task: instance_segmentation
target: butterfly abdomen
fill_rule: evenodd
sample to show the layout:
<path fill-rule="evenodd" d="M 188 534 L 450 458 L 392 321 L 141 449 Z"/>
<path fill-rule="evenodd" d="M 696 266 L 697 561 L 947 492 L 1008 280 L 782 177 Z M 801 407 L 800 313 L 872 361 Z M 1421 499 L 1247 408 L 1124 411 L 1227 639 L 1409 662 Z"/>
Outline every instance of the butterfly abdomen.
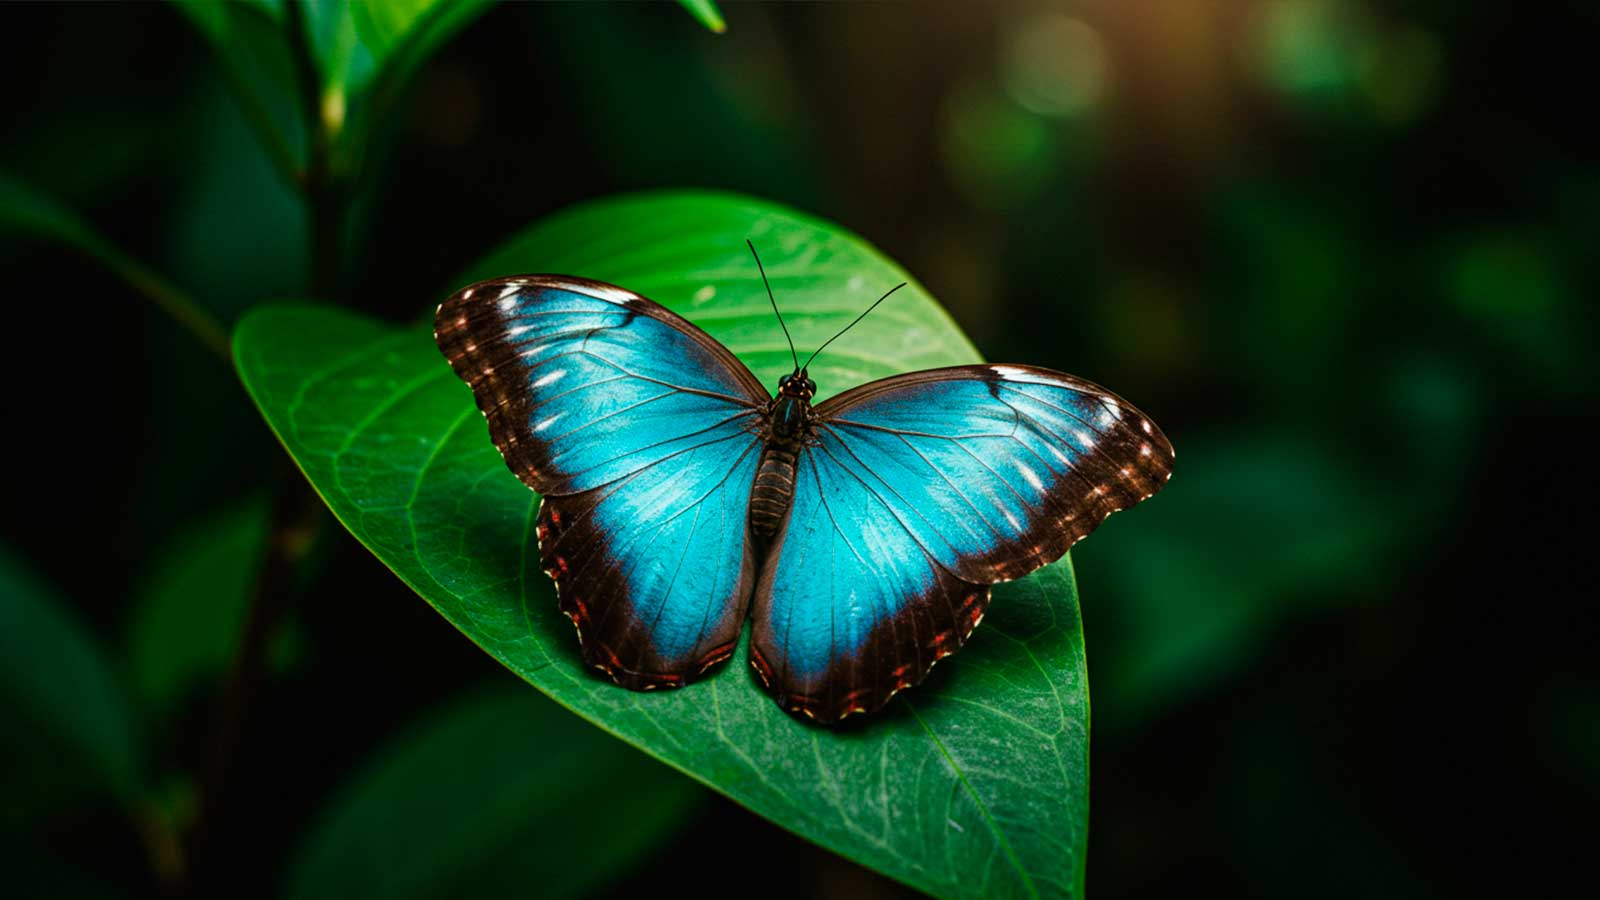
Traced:
<path fill-rule="evenodd" d="M 750 504 L 750 522 L 754 533 L 765 538 L 774 534 L 793 501 L 796 458 L 795 450 L 780 444 L 770 444 L 764 450 L 753 486 Z"/>

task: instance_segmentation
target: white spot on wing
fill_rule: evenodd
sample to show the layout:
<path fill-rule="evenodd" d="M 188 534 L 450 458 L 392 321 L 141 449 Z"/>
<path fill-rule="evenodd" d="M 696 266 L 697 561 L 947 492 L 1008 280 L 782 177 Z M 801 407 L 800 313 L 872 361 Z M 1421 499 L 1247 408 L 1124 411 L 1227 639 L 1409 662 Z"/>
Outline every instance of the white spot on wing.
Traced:
<path fill-rule="evenodd" d="M 557 413 L 542 420 L 535 424 L 533 431 L 538 432 L 545 429 L 566 415 L 566 411 L 562 411 Z"/>
<path fill-rule="evenodd" d="M 996 365 L 991 365 L 990 370 L 1003 378 L 1016 378 L 1027 374 L 1026 370 L 1010 366 Z"/>
<path fill-rule="evenodd" d="M 540 388 L 553 383 L 564 377 L 567 372 L 565 369 L 556 369 L 544 375 L 533 381 L 531 386 L 534 388 Z"/>
<path fill-rule="evenodd" d="M 1043 490 L 1044 485 L 1036 472 L 1031 468 L 1019 463 L 1018 468 L 1019 472 L 1027 482 L 1037 489 Z"/>
<path fill-rule="evenodd" d="M 585 285 L 580 292 L 619 304 L 628 305 L 634 305 L 641 298 L 630 292 L 613 286 Z"/>

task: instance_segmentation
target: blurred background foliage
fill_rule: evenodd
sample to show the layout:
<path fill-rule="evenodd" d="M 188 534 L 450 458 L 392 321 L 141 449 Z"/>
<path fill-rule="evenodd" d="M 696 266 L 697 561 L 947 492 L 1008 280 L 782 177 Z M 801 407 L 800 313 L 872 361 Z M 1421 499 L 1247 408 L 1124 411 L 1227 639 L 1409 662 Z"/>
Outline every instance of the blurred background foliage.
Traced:
<path fill-rule="evenodd" d="M 0 504 L 0 657 L 7 877 L 20 895 L 441 896 L 470 872 L 474 890 L 551 895 L 760 884 L 770 896 L 897 895 L 905 890 L 788 836 L 522 691 L 338 529 L 281 532 L 282 456 L 216 349 L 234 318 L 263 299 L 316 296 L 403 321 L 430 310 L 465 265 L 513 231 L 570 203 L 636 187 L 697 186 L 742 190 L 813 211 L 859 231 L 916 274 L 991 359 L 1049 365 L 1106 383 L 1161 421 L 1180 453 L 1172 485 L 1136 515 L 1116 517 L 1076 552 L 1095 709 L 1089 885 L 1100 896 L 1490 896 L 1581 870 L 1600 783 L 1600 687 L 1590 620 L 1592 551 L 1579 526 L 1596 496 L 1583 445 L 1592 425 L 1600 191 L 1587 68 L 1600 20 L 1588 4 L 1223 0 L 792 5 L 253 3 L 8 5 L 0 14 L 9 127 L 0 138 L 0 284 L 11 310 L 5 411 L 15 464 Z M 259 586 L 286 539 L 297 561 L 286 607 L 263 615 Z M 462 770 L 458 746 L 493 747 L 480 772 Z"/>

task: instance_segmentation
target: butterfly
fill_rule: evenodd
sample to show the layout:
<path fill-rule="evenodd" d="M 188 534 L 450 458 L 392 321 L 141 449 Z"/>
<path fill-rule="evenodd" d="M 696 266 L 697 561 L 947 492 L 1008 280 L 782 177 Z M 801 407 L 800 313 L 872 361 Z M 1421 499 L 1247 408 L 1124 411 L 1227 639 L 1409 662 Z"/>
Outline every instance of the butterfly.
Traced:
<path fill-rule="evenodd" d="M 452 294 L 436 311 L 435 340 L 457 375 L 469 385 L 509 470 L 542 497 L 536 527 L 541 566 L 556 584 L 559 606 L 576 627 L 584 661 L 623 687 L 643 691 L 679 688 L 732 657 L 747 618 L 754 620 L 747 661 L 782 709 L 823 723 L 877 710 L 965 644 L 985 613 L 993 584 L 1018 578 L 1057 559 L 1110 515 L 1159 491 L 1172 472 L 1173 448 L 1155 424 L 1126 401 L 1089 381 L 1047 369 L 1017 365 L 966 365 L 912 372 L 868 382 L 813 405 L 817 387 L 789 341 L 794 367 L 771 395 L 745 364 L 705 331 L 661 305 L 616 285 L 564 275 L 524 275 L 479 282 Z M 788 333 L 768 283 L 767 294 L 787 339 Z"/>

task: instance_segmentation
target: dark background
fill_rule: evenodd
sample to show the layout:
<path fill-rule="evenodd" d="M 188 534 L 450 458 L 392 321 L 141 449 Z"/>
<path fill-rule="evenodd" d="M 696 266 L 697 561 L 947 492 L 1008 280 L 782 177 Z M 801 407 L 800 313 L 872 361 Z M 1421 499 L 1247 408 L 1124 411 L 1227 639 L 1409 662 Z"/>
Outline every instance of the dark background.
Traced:
<path fill-rule="evenodd" d="M 399 321 L 428 311 L 464 268 L 513 231 L 571 203 L 631 189 L 696 185 L 752 192 L 845 223 L 916 274 L 991 359 L 1057 367 L 1111 386 L 1161 422 L 1179 452 L 1171 488 L 1075 550 L 1094 703 L 1089 887 L 1097 896 L 1495 896 L 1589 873 L 1600 779 L 1600 690 L 1591 620 L 1594 550 L 1580 528 L 1596 497 L 1591 445 L 1600 183 L 1593 115 L 1596 14 L 1588 4 L 1195 0 L 1191 2 L 727 5 L 728 33 L 712 35 L 672 4 L 498 6 L 451 41 L 420 73 L 356 207 L 336 294 L 357 308 Z M 4 423 L 12 461 L 0 503 L 0 537 L 110 647 L 124 641 L 142 588 L 182 536 L 259 493 L 282 455 L 229 370 L 104 268 L 59 245 L 0 233 L 6 330 Z M 6 113 L 0 168 L 52 194 L 228 322 L 254 303 L 306 293 L 306 225 L 295 197 L 274 175 L 194 29 L 164 5 L 30 4 L 0 8 L 0 93 Z M 512 680 L 337 529 L 321 543 L 320 574 L 274 628 L 272 665 L 246 706 L 194 880 L 243 897 L 275 894 L 284 860 L 330 790 L 396 729 L 472 685 Z M 703 814 L 613 885 L 618 897 L 654 890 L 893 896 L 905 891 L 709 796 Z M 32 815 L 7 817 L 12 871 L 47 894 L 49 857 L 113 896 L 169 893 L 145 836 L 83 795 L 50 788 Z M 161 775 L 181 799 L 205 788 L 227 668 L 184 693 L 154 739 Z M 8 752 L 6 785 L 37 780 Z"/>

